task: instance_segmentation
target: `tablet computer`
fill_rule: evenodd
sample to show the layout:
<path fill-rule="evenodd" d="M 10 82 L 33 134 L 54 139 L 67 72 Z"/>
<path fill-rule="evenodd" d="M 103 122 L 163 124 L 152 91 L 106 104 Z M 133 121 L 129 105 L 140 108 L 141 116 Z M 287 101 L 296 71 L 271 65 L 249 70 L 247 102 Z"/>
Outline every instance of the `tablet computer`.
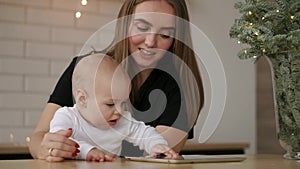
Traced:
<path fill-rule="evenodd" d="M 245 160 L 246 159 L 245 155 L 182 155 L 182 158 L 178 159 L 172 159 L 156 158 L 152 158 L 148 156 L 144 157 L 131 157 L 125 156 L 125 159 L 133 161 L 147 162 L 166 163 L 180 164 L 193 163 L 199 163 L 218 162 L 240 162 Z"/>

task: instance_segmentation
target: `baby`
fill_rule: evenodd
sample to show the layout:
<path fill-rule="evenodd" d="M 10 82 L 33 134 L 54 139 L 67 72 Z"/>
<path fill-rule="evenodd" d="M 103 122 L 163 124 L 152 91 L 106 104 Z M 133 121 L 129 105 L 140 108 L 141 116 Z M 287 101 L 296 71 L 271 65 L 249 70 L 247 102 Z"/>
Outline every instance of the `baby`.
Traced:
<path fill-rule="evenodd" d="M 128 111 L 125 111 L 127 103 L 129 99 L 130 87 L 130 80 L 128 76 L 112 58 L 101 54 L 94 54 L 82 58 L 78 63 L 75 68 L 72 79 L 72 85 L 73 94 L 76 104 L 72 107 L 63 107 L 57 110 L 50 124 L 50 132 L 56 132 L 62 130 L 72 129 L 72 135 L 70 138 L 76 141 L 80 147 L 80 152 L 75 152 L 76 159 L 84 159 L 90 161 L 112 161 L 116 154 L 119 155 L 121 151 L 122 141 L 124 139 L 130 142 L 149 153 L 151 157 L 155 157 L 163 153 L 168 158 L 178 158 L 179 155 L 167 146 L 167 142 L 163 138 L 153 127 L 147 126 L 142 122 L 135 120 Z"/>

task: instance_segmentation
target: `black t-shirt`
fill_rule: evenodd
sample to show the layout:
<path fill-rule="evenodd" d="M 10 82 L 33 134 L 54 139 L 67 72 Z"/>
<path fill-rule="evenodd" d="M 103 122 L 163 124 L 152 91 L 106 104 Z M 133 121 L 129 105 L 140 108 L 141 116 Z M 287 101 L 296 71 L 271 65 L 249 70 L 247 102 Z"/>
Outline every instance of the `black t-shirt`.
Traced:
<path fill-rule="evenodd" d="M 138 99 L 133 103 L 133 117 L 138 120 L 143 121 L 148 125 L 155 127 L 159 125 L 171 126 L 190 133 L 188 138 L 193 138 L 193 129 L 190 130 L 187 126 L 187 117 L 185 103 L 181 92 L 178 84 L 180 84 L 178 76 L 175 70 L 174 66 L 164 66 L 166 65 L 170 65 L 166 59 L 162 59 L 162 61 L 157 65 L 157 69 L 154 69 L 146 80 L 143 84 L 138 92 Z M 60 78 L 53 92 L 50 96 L 48 103 L 53 103 L 57 104 L 61 106 L 73 106 L 72 85 L 72 76 L 78 57 L 75 57 Z"/>
<path fill-rule="evenodd" d="M 178 85 L 179 81 L 177 79 L 180 79 L 174 75 L 174 70 L 170 70 L 165 68 L 158 69 L 153 69 L 149 76 L 142 85 L 139 90 L 137 95 L 137 99 L 133 102 L 133 109 L 132 113 L 134 118 L 140 121 L 144 121 L 148 125 L 155 127 L 159 125 L 171 126 L 182 130 L 187 132 L 189 131 L 187 121 L 186 109 L 184 100 L 181 93 Z"/>
<path fill-rule="evenodd" d="M 72 92 L 72 77 L 75 66 L 78 60 L 78 57 L 75 57 L 67 68 L 63 73 L 56 85 L 53 92 L 50 96 L 48 103 L 54 103 L 59 105 L 63 107 L 65 106 L 72 107 L 74 104 Z"/>

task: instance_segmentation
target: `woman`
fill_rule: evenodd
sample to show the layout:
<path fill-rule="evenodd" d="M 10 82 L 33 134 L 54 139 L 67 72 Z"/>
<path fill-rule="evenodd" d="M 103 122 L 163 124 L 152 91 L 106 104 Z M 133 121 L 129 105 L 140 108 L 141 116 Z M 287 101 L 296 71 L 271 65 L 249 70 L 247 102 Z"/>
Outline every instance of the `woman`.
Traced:
<path fill-rule="evenodd" d="M 132 91 L 130 95 L 130 99 L 135 117 L 154 127 L 167 141 L 170 147 L 179 152 L 182 148 L 188 137 L 194 135 L 188 133 L 194 124 L 203 105 L 203 89 L 198 67 L 194 52 L 192 50 L 190 32 L 188 23 L 183 20 L 189 21 L 188 11 L 184 0 L 126 0 L 119 12 L 114 42 L 106 49 L 107 54 L 111 55 L 126 68 L 132 79 Z M 73 106 L 71 86 L 71 78 L 76 62 L 74 58 L 72 62 L 61 77 L 45 108 L 38 124 L 31 139 L 30 148 L 31 155 L 35 158 L 52 160 L 53 161 L 60 161 L 66 158 L 72 158 L 78 147 L 77 143 L 67 138 L 72 134 L 72 130 L 49 133 L 49 124 L 56 110 L 63 106 Z M 163 96 L 159 91 L 153 100 L 151 91 L 156 89 L 163 91 Z"/>

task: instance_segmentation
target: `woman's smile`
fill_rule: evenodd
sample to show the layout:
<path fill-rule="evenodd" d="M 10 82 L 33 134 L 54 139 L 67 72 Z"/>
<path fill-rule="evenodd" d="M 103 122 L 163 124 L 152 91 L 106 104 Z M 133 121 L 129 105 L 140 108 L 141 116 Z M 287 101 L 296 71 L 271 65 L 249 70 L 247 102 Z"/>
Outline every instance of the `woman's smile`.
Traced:
<path fill-rule="evenodd" d="M 142 58 L 146 59 L 150 59 L 154 57 L 155 57 L 155 56 L 157 52 L 156 52 L 152 49 L 147 49 L 139 48 L 139 53 Z"/>

